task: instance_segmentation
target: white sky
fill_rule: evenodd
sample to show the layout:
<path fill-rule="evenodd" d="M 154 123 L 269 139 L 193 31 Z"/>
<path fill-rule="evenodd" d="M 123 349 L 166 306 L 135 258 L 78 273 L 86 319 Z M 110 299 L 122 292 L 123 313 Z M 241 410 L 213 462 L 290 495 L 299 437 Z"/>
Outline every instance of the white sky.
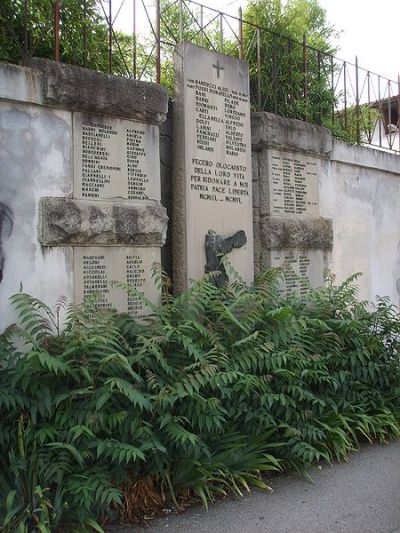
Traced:
<path fill-rule="evenodd" d="M 319 0 L 320 5 L 325 8 L 329 20 L 339 30 L 343 30 L 339 42 L 340 50 L 337 57 L 354 62 L 356 54 L 360 66 L 397 81 L 400 70 L 400 48 L 399 44 L 400 0 Z"/>

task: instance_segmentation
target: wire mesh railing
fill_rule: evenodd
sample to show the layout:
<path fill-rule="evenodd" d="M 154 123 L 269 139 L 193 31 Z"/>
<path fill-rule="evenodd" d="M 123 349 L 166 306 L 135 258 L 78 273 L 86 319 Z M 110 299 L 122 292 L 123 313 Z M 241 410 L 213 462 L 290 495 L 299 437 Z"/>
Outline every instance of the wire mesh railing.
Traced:
<path fill-rule="evenodd" d="M 328 127 L 336 137 L 360 144 L 365 144 L 400 153 L 399 119 L 400 113 L 400 83 L 360 67 L 356 58 L 354 63 L 337 59 L 329 49 L 322 50 L 310 45 L 305 35 L 300 41 L 271 31 L 244 19 L 241 10 L 234 16 L 189 0 L 120 0 L 3 0 L 0 4 L 0 25 L 4 29 L 0 36 L 0 60 L 17 61 L 30 56 L 47 57 L 100 71 L 141 80 L 154 81 L 166 85 L 172 95 L 173 87 L 173 51 L 177 43 L 183 40 L 245 60 L 249 62 L 251 103 L 254 111 L 269 111 L 283 116 L 304 120 Z"/>

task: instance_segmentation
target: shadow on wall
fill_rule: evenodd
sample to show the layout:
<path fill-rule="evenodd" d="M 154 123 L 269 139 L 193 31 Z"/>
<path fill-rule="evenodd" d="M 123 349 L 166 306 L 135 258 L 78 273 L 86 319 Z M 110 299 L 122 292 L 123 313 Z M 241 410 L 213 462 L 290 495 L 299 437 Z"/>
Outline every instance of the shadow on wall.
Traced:
<path fill-rule="evenodd" d="M 9 238 L 11 234 L 13 227 L 13 217 L 11 209 L 6 205 L 0 202 L 0 284 L 3 278 L 3 272 L 5 260 L 5 257 L 2 245 L 5 239 Z"/>

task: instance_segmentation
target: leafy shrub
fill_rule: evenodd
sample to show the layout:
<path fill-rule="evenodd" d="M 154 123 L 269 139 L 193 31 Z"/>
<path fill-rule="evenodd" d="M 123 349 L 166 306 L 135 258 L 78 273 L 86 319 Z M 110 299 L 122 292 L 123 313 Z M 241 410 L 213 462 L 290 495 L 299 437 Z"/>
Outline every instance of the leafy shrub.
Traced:
<path fill-rule="evenodd" d="M 342 459 L 362 441 L 400 436 L 400 412 L 399 323 L 397 311 L 386 299 L 380 299 L 372 311 L 365 302 L 357 302 L 354 276 L 336 288 L 328 276 L 326 287 L 310 291 L 306 297 L 281 298 L 276 272 L 264 272 L 250 288 L 239 277 L 229 287 L 215 288 L 210 274 L 177 298 L 164 291 L 164 302 L 145 323 L 137 323 L 127 316 L 97 310 L 93 299 L 78 307 L 68 308 L 65 330 L 58 332 L 56 317 L 46 305 L 23 293 L 12 298 L 19 315 L 20 326 L 10 326 L 0 338 L 0 521 L 4 532 L 27 531 L 101 531 L 100 523 L 123 518 L 133 520 L 169 505 L 168 498 L 178 508 L 195 495 L 205 504 L 230 491 L 240 495 L 252 485 L 268 488 L 263 472 L 293 468 L 303 471 L 311 462 Z"/>

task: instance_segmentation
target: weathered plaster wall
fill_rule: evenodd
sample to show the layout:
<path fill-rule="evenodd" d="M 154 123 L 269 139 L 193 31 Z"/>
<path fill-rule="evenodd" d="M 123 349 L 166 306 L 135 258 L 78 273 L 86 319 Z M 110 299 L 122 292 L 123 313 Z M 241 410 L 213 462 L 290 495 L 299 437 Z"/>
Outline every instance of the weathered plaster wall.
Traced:
<path fill-rule="evenodd" d="M 400 156 L 364 147 L 353 146 L 334 140 L 327 173 L 321 180 L 320 185 L 321 212 L 333 219 L 334 244 L 332 254 L 332 270 L 337 276 L 337 280 L 341 281 L 353 272 L 362 272 L 363 276 L 359 280 L 360 298 L 371 300 L 377 295 L 390 297 L 393 303 L 399 304 L 400 254 Z"/>
<path fill-rule="evenodd" d="M 8 301 L 9 296 L 21 290 L 40 298 L 52 306 L 61 295 L 72 301 L 72 255 L 70 250 L 61 248 L 43 249 L 36 237 L 39 220 L 39 201 L 42 196 L 68 196 L 71 192 L 71 137 L 72 133 L 71 114 L 61 109 L 52 109 L 33 104 L 28 106 L 19 102 L 0 101 L 0 202 L 9 209 L 13 223 L 12 231 L 1 237 L 1 254 L 3 258 L 2 279 L 0 285 L 0 330 L 12 321 L 13 316 Z"/>

